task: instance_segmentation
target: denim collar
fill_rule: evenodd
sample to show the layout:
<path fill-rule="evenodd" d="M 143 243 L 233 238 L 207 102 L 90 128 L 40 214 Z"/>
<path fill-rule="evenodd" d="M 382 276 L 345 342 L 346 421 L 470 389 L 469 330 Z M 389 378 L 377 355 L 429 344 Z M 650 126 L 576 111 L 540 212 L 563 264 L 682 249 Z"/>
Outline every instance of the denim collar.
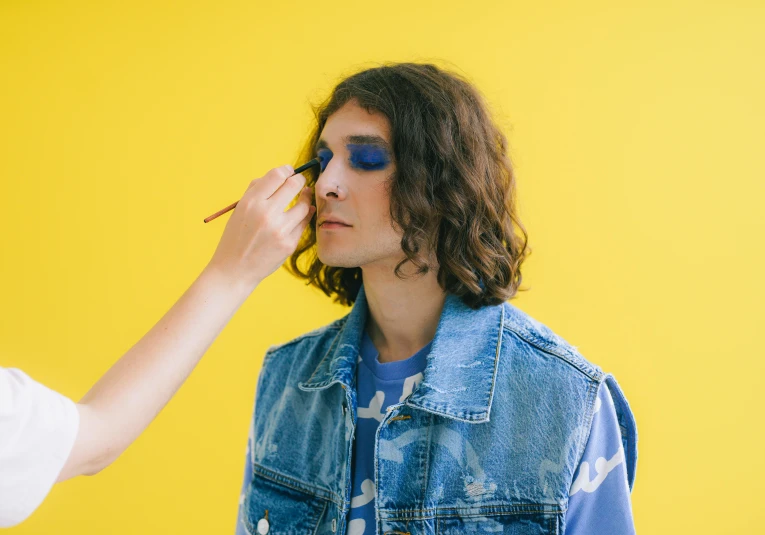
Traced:
<path fill-rule="evenodd" d="M 488 422 L 499 359 L 505 313 L 504 304 L 483 307 L 475 311 L 464 304 L 457 295 L 447 294 L 421 383 L 406 401 L 406 405 L 423 409 L 432 413 L 471 423 Z M 301 390 L 322 390 L 338 382 L 349 390 L 354 388 L 357 362 L 368 310 L 363 283 L 352 309 L 327 352 L 309 378 L 298 385 Z"/>

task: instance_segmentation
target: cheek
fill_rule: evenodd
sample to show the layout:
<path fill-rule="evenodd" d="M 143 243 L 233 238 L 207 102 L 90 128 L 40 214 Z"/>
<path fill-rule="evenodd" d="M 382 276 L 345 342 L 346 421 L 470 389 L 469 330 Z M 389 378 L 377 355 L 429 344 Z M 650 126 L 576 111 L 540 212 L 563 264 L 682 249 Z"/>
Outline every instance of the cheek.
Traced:
<path fill-rule="evenodd" d="M 377 227 L 381 229 L 390 229 L 391 223 L 390 204 L 388 194 L 384 187 L 380 186 L 375 193 L 374 197 L 368 201 L 367 210 L 370 215 L 374 214 L 375 220 L 378 221 Z"/>
<path fill-rule="evenodd" d="M 372 179 L 363 186 L 357 188 L 351 192 L 354 199 L 355 210 L 363 226 L 364 232 L 368 231 L 378 236 L 400 234 L 401 230 L 392 228 L 388 187 L 390 173 L 380 173 L 380 177 L 366 177 Z"/>

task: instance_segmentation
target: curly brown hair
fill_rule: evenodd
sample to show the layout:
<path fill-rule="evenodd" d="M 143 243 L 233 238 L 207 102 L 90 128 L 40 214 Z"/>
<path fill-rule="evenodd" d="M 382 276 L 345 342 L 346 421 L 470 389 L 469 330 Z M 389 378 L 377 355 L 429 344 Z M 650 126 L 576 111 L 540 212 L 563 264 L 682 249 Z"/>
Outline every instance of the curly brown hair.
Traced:
<path fill-rule="evenodd" d="M 526 231 L 518 218 L 515 205 L 515 177 L 507 151 L 507 139 L 494 123 L 480 93 L 461 76 L 430 64 L 396 63 L 363 70 L 341 81 L 326 100 L 314 109 L 316 123 L 300 155 L 301 163 L 315 157 L 315 146 L 329 117 L 351 99 L 364 109 L 381 113 L 389 119 L 396 170 L 389 183 L 391 219 L 403 230 L 401 247 L 406 257 L 395 268 L 396 277 L 402 278 L 400 268 L 409 261 L 417 268 L 415 275 L 428 272 L 430 268 L 421 250 L 434 252 L 439 268 L 436 280 L 446 292 L 457 295 L 472 309 L 503 303 L 521 290 L 521 264 L 531 251 Z M 317 257 L 315 215 L 285 267 L 292 274 L 319 288 L 336 302 L 349 306 L 354 303 L 362 282 L 361 268 L 334 267 L 323 264 Z M 308 186 L 314 187 L 319 172 L 313 167 L 304 173 Z M 304 253 L 309 261 L 305 267 L 298 265 Z"/>

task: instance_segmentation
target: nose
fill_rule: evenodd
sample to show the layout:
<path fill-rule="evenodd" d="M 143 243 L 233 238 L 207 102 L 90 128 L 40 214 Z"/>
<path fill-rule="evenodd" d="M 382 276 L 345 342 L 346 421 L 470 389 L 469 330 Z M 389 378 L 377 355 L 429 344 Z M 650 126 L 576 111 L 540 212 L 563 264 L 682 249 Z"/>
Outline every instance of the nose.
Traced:
<path fill-rule="evenodd" d="M 318 178 L 315 185 L 315 192 L 317 199 L 320 198 L 325 201 L 329 199 L 336 200 L 345 200 L 347 188 L 345 186 L 343 173 L 341 163 L 338 158 L 333 158 L 325 168 Z"/>

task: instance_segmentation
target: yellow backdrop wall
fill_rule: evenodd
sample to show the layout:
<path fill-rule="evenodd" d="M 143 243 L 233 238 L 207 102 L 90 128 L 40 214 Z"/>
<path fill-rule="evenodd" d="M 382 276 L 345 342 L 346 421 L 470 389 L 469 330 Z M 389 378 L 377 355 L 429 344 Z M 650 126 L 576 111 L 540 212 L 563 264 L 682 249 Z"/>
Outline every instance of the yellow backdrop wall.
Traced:
<path fill-rule="evenodd" d="M 638 420 L 640 454 L 633 503 L 639 533 L 751 533 L 762 525 L 756 513 L 764 475 L 762 409 L 763 351 L 757 335 L 763 321 L 765 125 L 765 11 L 762 2 L 645 0 L 635 8 L 608 1 L 540 2 L 390 1 L 376 4 L 295 2 L 5 1 L 0 2 L 0 365 L 19 368 L 76 400 L 174 303 L 210 258 L 228 216 L 205 226 L 202 218 L 235 200 L 250 180 L 294 158 L 311 119 L 308 103 L 320 100 L 341 76 L 382 61 L 432 61 L 461 70 L 484 92 L 509 138 L 518 175 L 521 212 L 535 250 L 524 271 L 525 291 L 514 303 L 551 327 L 621 382 Z M 80 477 L 57 486 L 39 511 L 10 534 L 233 533 L 256 377 L 267 347 L 329 322 L 348 311 L 279 270 L 255 291 L 166 410 L 116 463 L 95 477 Z"/>

